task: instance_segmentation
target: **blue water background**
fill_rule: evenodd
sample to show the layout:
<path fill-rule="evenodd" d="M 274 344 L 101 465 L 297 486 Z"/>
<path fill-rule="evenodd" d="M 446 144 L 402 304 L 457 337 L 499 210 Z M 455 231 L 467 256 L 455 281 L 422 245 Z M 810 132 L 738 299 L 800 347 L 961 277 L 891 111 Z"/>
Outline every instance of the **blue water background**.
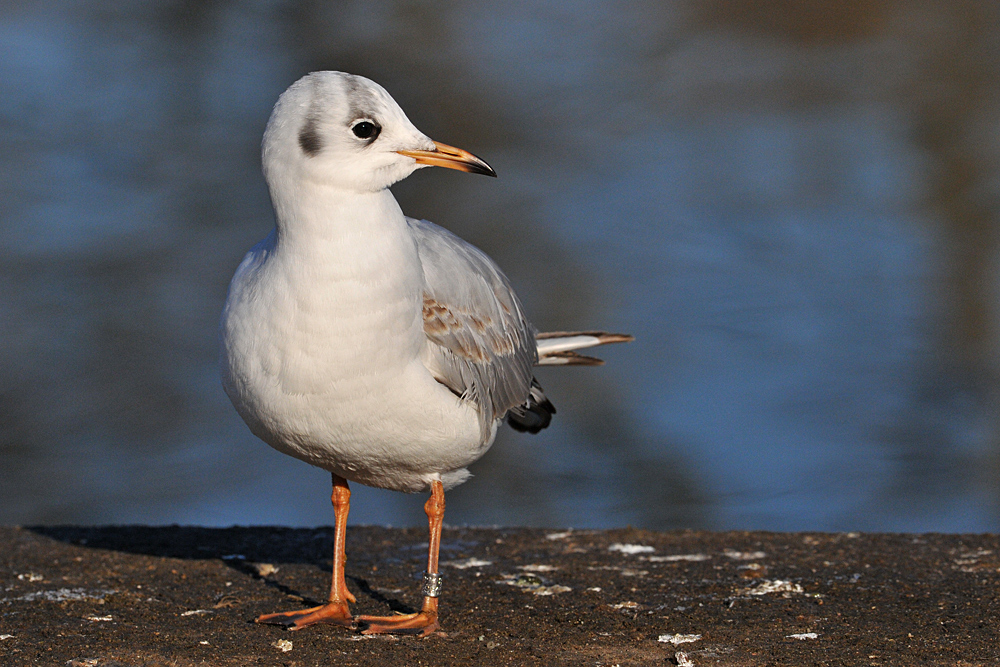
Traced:
<path fill-rule="evenodd" d="M 1000 187 L 1000 18 L 993 4 L 939 1 L 922 3 L 574 2 L 91 2 L 11 2 L 0 9 L 0 469 L 0 523 L 330 524 L 329 475 L 269 449 L 246 430 L 218 385 L 216 324 L 229 279 L 246 249 L 268 232 L 273 219 L 259 164 L 259 139 L 277 94 L 308 70 L 339 69 L 369 76 L 385 86 L 424 133 L 482 156 L 498 170 L 499 180 L 426 169 L 393 188 L 406 214 L 434 220 L 480 246 L 502 264 L 539 329 L 595 328 L 633 333 L 636 343 L 606 349 L 604 368 L 544 369 L 538 375 L 560 412 L 551 428 L 534 438 L 504 430 L 469 482 L 448 495 L 447 522 L 457 524 L 800 530 L 993 531 L 1000 529 L 997 222 Z M 355 487 L 352 523 L 422 524 L 422 498 Z"/>

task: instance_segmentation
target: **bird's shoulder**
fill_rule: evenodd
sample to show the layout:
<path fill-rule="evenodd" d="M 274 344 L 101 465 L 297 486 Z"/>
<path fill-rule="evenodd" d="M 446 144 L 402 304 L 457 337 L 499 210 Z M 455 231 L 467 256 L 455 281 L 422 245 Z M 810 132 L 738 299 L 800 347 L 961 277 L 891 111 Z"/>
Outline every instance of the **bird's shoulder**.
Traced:
<path fill-rule="evenodd" d="M 448 340 L 453 352 L 471 361 L 484 362 L 496 357 L 508 356 L 534 347 L 534 331 L 524 315 L 520 302 L 507 277 L 495 262 L 483 251 L 447 230 L 429 221 L 406 218 L 414 238 L 424 277 L 424 301 L 423 308 L 425 333 L 432 339 Z"/>

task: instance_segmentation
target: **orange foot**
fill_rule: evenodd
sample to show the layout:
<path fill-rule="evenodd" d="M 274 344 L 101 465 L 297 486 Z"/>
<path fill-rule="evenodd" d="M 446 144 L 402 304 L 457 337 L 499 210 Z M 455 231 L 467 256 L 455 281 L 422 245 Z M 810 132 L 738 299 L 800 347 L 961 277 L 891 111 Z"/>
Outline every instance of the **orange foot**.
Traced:
<path fill-rule="evenodd" d="M 354 621 L 346 602 L 330 602 L 324 605 L 308 609 L 262 615 L 256 619 L 256 623 L 278 625 L 286 627 L 290 630 L 298 630 L 316 624 L 330 624 L 348 627 L 353 627 Z"/>
<path fill-rule="evenodd" d="M 357 620 L 365 626 L 361 634 L 411 634 L 425 637 L 439 629 L 438 619 L 436 611 L 429 611 L 425 610 L 418 613 L 393 616 L 389 617 L 369 616 L 360 616 Z"/>

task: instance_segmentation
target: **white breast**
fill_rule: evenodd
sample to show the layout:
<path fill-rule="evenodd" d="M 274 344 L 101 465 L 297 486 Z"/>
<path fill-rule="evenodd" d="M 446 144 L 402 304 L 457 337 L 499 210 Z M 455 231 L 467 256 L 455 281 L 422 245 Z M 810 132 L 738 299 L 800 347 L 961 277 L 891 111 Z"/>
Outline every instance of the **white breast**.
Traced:
<path fill-rule="evenodd" d="M 345 229 L 315 230 L 298 238 L 273 233 L 247 254 L 232 282 L 221 324 L 223 383 L 235 406 L 255 434 L 276 449 L 350 479 L 374 486 L 409 491 L 423 490 L 433 478 L 457 483 L 469 474 L 463 468 L 484 454 L 490 443 L 482 443 L 476 411 L 434 380 L 419 359 L 426 343 L 422 319 L 422 268 L 401 213 L 397 220 L 380 212 L 379 224 L 361 224 Z"/>

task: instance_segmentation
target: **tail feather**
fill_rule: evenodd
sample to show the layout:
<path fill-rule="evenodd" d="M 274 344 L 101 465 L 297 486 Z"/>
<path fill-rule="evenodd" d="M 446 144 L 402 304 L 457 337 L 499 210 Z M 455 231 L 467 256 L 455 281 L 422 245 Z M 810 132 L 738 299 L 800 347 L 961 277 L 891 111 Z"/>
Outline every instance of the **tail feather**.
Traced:
<path fill-rule="evenodd" d="M 628 342 L 634 340 L 631 335 L 589 331 L 587 332 L 553 332 L 536 334 L 538 357 L 537 365 L 603 365 L 603 360 L 575 353 L 575 350 L 613 343 Z M 533 377 L 528 397 L 524 404 L 511 408 L 506 415 L 506 421 L 514 429 L 523 432 L 537 433 L 548 426 L 556 410 L 552 403 L 546 397 L 542 388 Z"/>
<path fill-rule="evenodd" d="M 575 350 L 598 346 L 611 343 L 630 342 L 634 339 L 631 335 L 591 331 L 584 332 L 552 332 L 540 333 L 536 335 L 536 342 L 538 353 L 538 365 L 600 365 L 604 362 L 597 358 L 576 354 Z"/>
<path fill-rule="evenodd" d="M 579 354 L 573 351 L 561 351 L 548 353 L 544 357 L 540 356 L 536 365 L 542 366 L 557 365 L 580 365 L 597 366 L 604 365 L 604 360 L 594 357 Z"/>

